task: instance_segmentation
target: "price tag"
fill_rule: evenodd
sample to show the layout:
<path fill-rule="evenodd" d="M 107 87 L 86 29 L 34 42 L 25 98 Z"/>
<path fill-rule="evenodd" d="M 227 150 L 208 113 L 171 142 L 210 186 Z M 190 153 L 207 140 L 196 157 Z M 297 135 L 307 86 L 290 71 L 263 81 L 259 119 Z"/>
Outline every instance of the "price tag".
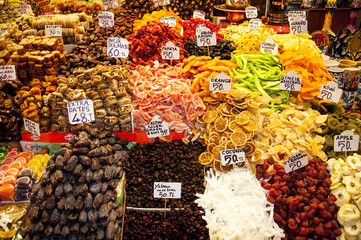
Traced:
<path fill-rule="evenodd" d="M 127 39 L 123 38 L 108 38 L 107 43 L 107 54 L 109 57 L 124 58 L 128 57 L 129 53 L 129 44 Z"/>
<path fill-rule="evenodd" d="M 156 198 L 171 198 L 180 199 L 181 197 L 181 183 L 177 182 L 154 182 L 154 186 L 153 197 Z"/>
<path fill-rule="evenodd" d="M 308 165 L 308 158 L 307 154 L 303 154 L 299 152 L 295 153 L 294 153 L 289 156 L 288 160 L 284 161 L 284 168 L 286 173 L 288 173 L 304 167 Z"/>
<path fill-rule="evenodd" d="M 291 34 L 295 35 L 296 34 L 308 34 L 307 25 L 307 20 L 304 19 L 300 17 L 296 17 L 291 21 L 290 26 L 290 30 Z"/>
<path fill-rule="evenodd" d="M 222 72 L 222 73 L 217 74 L 215 78 L 211 78 L 210 80 L 209 89 L 211 91 L 229 91 L 231 90 L 232 80 L 231 78 L 228 78 L 226 74 Z"/>
<path fill-rule="evenodd" d="M 119 5 L 117 0 L 102 0 L 103 4 L 105 8 L 105 10 L 107 10 L 118 7 Z"/>
<path fill-rule="evenodd" d="M 197 46 L 214 46 L 217 44 L 216 33 L 212 32 L 209 28 L 201 26 L 196 28 L 197 42 Z"/>
<path fill-rule="evenodd" d="M 290 22 L 292 22 L 294 18 L 299 17 L 303 18 L 301 19 L 306 19 L 306 11 L 288 11 L 287 14 L 289 23 Z"/>
<path fill-rule="evenodd" d="M 202 11 L 198 10 L 195 10 L 193 13 L 193 18 L 199 18 L 203 20 L 205 20 L 206 13 Z"/>
<path fill-rule="evenodd" d="M 176 18 L 175 16 L 171 16 L 169 17 L 164 17 L 160 19 L 160 22 L 164 23 L 169 25 L 169 27 L 175 27 L 176 25 Z"/>
<path fill-rule="evenodd" d="M 110 28 L 114 27 L 114 14 L 112 12 L 100 11 L 98 15 L 98 18 L 99 26 L 103 28 Z"/>
<path fill-rule="evenodd" d="M 337 152 L 343 152 L 354 151 L 358 151 L 359 147 L 359 140 L 360 136 L 356 134 L 352 131 L 351 130 L 347 130 L 343 132 L 342 131 L 341 135 L 335 135 L 334 138 L 334 151 Z"/>
<path fill-rule="evenodd" d="M 329 100 L 333 102 L 338 103 L 341 97 L 343 92 L 342 90 L 338 88 L 338 84 L 336 82 L 332 81 L 331 81 L 326 84 L 328 85 L 321 85 L 320 92 L 320 93 L 317 98 Z"/>
<path fill-rule="evenodd" d="M 4 66 L 0 66 L 0 80 L 16 80 L 16 74 L 15 65 L 2 65 Z"/>
<path fill-rule="evenodd" d="M 290 71 L 285 75 L 281 76 L 280 83 L 280 90 L 297 91 L 298 91 L 301 89 L 302 79 L 301 77 L 298 77 L 297 73 L 294 71 Z"/>
<path fill-rule="evenodd" d="M 170 1 L 168 0 L 153 0 L 155 7 L 163 6 L 170 5 Z"/>
<path fill-rule="evenodd" d="M 180 58 L 180 52 L 179 47 L 176 47 L 173 42 L 168 42 L 167 41 L 166 46 L 163 46 L 161 51 L 162 59 L 169 60 L 179 60 Z"/>
<path fill-rule="evenodd" d="M 60 25 L 45 25 L 45 36 L 61 37 L 62 35 L 62 26 Z"/>
<path fill-rule="evenodd" d="M 257 8 L 252 6 L 251 7 L 247 7 L 245 8 L 246 18 L 250 19 L 251 18 L 257 18 L 258 15 Z"/>
<path fill-rule="evenodd" d="M 72 124 L 77 124 L 89 122 L 94 122 L 95 120 L 94 109 L 92 100 L 86 99 L 88 100 L 84 100 L 72 101 L 68 102 L 67 107 L 68 111 L 69 121 Z"/>
<path fill-rule="evenodd" d="M 152 138 L 164 136 L 168 136 L 169 134 L 169 127 L 167 122 L 163 122 L 159 119 L 153 119 L 148 126 L 147 124 L 146 127 L 147 138 Z"/>
<path fill-rule="evenodd" d="M 34 134 L 35 135 L 40 136 L 40 133 L 39 124 L 29 119 L 25 118 L 23 119 L 24 123 L 24 126 L 25 130 L 29 132 Z"/>
<path fill-rule="evenodd" d="M 20 1 L 18 7 L 17 5 L 17 10 L 20 15 L 25 14 L 32 14 L 33 12 L 30 5 L 25 3 L 26 2 Z"/>
<path fill-rule="evenodd" d="M 223 166 L 225 166 L 238 163 L 245 162 L 245 158 L 246 159 L 244 150 L 241 148 L 236 148 L 234 149 L 222 150 L 220 153 L 221 158 L 221 162 Z"/>
<path fill-rule="evenodd" d="M 261 20 L 257 18 L 254 18 L 250 20 L 249 23 L 249 29 L 252 30 L 259 30 L 261 24 Z"/>
<path fill-rule="evenodd" d="M 273 54 L 278 54 L 278 44 L 274 42 L 275 41 L 271 38 L 268 38 L 264 41 L 266 42 L 261 42 L 260 49 L 261 52 L 267 52 Z"/>

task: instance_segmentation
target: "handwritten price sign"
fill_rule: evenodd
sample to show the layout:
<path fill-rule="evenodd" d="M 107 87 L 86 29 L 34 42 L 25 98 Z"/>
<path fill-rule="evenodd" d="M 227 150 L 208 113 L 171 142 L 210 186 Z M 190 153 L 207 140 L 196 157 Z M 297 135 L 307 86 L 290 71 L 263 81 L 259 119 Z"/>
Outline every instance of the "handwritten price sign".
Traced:
<path fill-rule="evenodd" d="M 308 33 L 307 26 L 307 20 L 300 17 L 296 17 L 291 21 L 290 26 L 290 30 L 291 34 L 295 35 L 296 34 L 306 34 Z"/>
<path fill-rule="evenodd" d="M 62 26 L 60 25 L 45 25 L 45 36 L 61 37 L 62 35 Z"/>
<path fill-rule="evenodd" d="M 4 66 L 0 66 L 0 81 L 3 80 L 16 80 L 16 74 L 15 65 L 2 65 Z"/>
<path fill-rule="evenodd" d="M 288 19 L 288 21 L 291 22 L 297 17 L 299 17 L 304 20 L 306 19 L 306 11 L 290 11 L 287 13 Z"/>
<path fill-rule="evenodd" d="M 206 13 L 202 11 L 198 10 L 195 10 L 193 13 L 193 18 L 199 18 L 203 20 L 205 19 Z"/>
<path fill-rule="evenodd" d="M 168 42 L 165 44 L 167 45 L 162 47 L 161 56 L 162 54 L 162 59 L 169 60 L 179 60 L 180 56 L 179 47 L 176 47 L 173 42 Z"/>
<path fill-rule="evenodd" d="M 17 7 L 18 12 L 20 15 L 25 14 L 29 14 L 33 13 L 33 12 L 30 5 L 25 3 L 26 2 L 20 1 L 18 6 Z"/>
<path fill-rule="evenodd" d="M 180 199 L 181 197 L 181 183 L 175 182 L 154 182 L 154 186 L 153 197 L 156 198 L 169 198 Z"/>
<path fill-rule="evenodd" d="M 168 0 L 153 0 L 155 7 L 166 6 L 166 5 L 170 5 L 170 1 Z"/>
<path fill-rule="evenodd" d="M 320 93 L 318 96 L 318 98 L 332 101 L 333 102 L 338 103 L 341 97 L 343 92 L 342 90 L 338 88 L 338 84 L 336 83 L 337 82 L 331 81 L 326 84 L 328 85 L 321 85 L 320 92 Z"/>
<path fill-rule="evenodd" d="M 217 74 L 215 78 L 211 78 L 210 81 L 209 90 L 212 91 L 230 91 L 231 89 L 232 79 L 227 77 L 227 76 L 224 72 Z"/>
<path fill-rule="evenodd" d="M 288 159 L 284 163 L 284 168 L 286 173 L 288 173 L 304 167 L 308 165 L 308 158 L 307 154 L 303 154 L 299 152 L 298 152 L 290 155 Z"/>
<path fill-rule="evenodd" d="M 176 18 L 173 16 L 169 17 L 164 17 L 160 19 L 160 22 L 167 24 L 168 24 L 169 27 L 175 27 L 176 25 Z"/>
<path fill-rule="evenodd" d="M 349 130 L 342 132 L 341 135 L 335 135 L 334 138 L 334 151 L 337 152 L 343 152 L 354 151 L 358 151 L 359 147 L 359 142 L 360 136 L 356 134 L 352 131 L 350 130 Z"/>
<path fill-rule="evenodd" d="M 105 10 L 107 10 L 118 7 L 119 5 L 117 0 L 102 0 L 103 2 L 103 4 L 105 8 Z"/>
<path fill-rule="evenodd" d="M 280 83 L 280 90 L 297 91 L 298 91 L 301 89 L 302 79 L 301 77 L 298 77 L 297 73 L 294 71 L 290 71 L 285 75 L 281 76 Z"/>
<path fill-rule="evenodd" d="M 268 52 L 272 54 L 277 54 L 278 52 L 278 44 L 274 42 L 275 41 L 271 38 L 268 38 L 264 41 L 266 42 L 261 42 L 260 49 L 261 52 Z"/>
<path fill-rule="evenodd" d="M 124 58 L 128 57 L 129 55 L 129 43 L 127 39 L 123 38 L 108 38 L 107 43 L 107 54 L 109 57 Z"/>
<path fill-rule="evenodd" d="M 257 18 L 254 18 L 250 20 L 249 23 L 249 29 L 252 30 L 259 30 L 261 24 L 261 20 Z"/>
<path fill-rule="evenodd" d="M 99 26 L 103 28 L 110 28 L 114 27 L 114 14 L 112 12 L 100 11 L 98 15 L 98 18 Z"/>
<path fill-rule="evenodd" d="M 237 148 L 233 149 L 223 150 L 220 152 L 221 159 L 221 162 L 223 166 L 225 166 L 238 163 L 245 162 L 246 159 L 244 150 L 241 148 Z"/>
<path fill-rule="evenodd" d="M 22 119 L 24 120 L 24 126 L 25 130 L 29 132 L 34 134 L 35 135 L 40 136 L 40 133 L 39 124 L 33 121 L 26 118 Z"/>
<path fill-rule="evenodd" d="M 197 46 L 213 46 L 217 45 L 216 33 L 212 32 L 209 28 L 201 26 L 202 27 L 197 27 L 196 31 L 197 39 Z"/>
<path fill-rule="evenodd" d="M 167 122 L 163 122 L 159 119 L 153 119 L 150 123 L 149 125 L 146 125 L 146 129 L 147 137 L 150 138 L 160 137 L 164 136 L 168 136 L 170 132 L 169 131 L 169 127 Z"/>
<path fill-rule="evenodd" d="M 257 18 L 258 15 L 257 8 L 255 7 L 250 6 L 252 7 L 247 7 L 245 8 L 246 18 L 250 19 L 253 18 Z"/>
<path fill-rule="evenodd" d="M 94 109 L 92 100 L 86 99 L 88 100 L 84 100 L 72 101 L 68 102 L 67 107 L 69 119 L 70 124 L 77 124 L 89 122 L 94 122 L 95 120 Z"/>

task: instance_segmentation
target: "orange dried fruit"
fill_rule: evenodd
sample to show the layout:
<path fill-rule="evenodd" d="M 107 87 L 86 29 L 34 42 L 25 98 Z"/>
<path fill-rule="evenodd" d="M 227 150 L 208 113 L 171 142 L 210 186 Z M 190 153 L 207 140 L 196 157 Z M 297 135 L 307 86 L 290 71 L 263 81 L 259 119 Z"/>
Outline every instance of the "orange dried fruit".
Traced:
<path fill-rule="evenodd" d="M 213 122 L 217 119 L 218 115 L 217 111 L 207 111 L 203 116 L 203 118 L 202 116 L 204 122 L 209 123 Z"/>
<path fill-rule="evenodd" d="M 239 113 L 241 114 L 236 115 L 236 119 L 235 120 L 238 125 L 244 125 L 248 123 L 250 119 L 247 114 L 246 114 L 243 112 Z"/>
<path fill-rule="evenodd" d="M 258 127 L 257 123 L 253 120 L 251 120 L 245 125 L 243 125 L 243 129 L 244 128 L 248 131 L 256 131 Z"/>
<path fill-rule="evenodd" d="M 228 122 L 227 118 L 219 117 L 218 117 L 215 122 L 214 125 L 216 131 L 221 132 L 225 131 L 226 130 L 228 126 Z"/>
<path fill-rule="evenodd" d="M 245 133 L 241 131 L 236 132 L 232 133 L 232 134 L 230 138 L 233 144 L 237 146 L 242 146 L 246 143 L 247 139 L 247 137 Z"/>
<path fill-rule="evenodd" d="M 213 161 L 213 157 L 212 153 L 208 152 L 205 152 L 201 153 L 198 159 L 198 162 L 203 165 L 210 165 Z"/>
<path fill-rule="evenodd" d="M 214 160 L 214 161 L 221 162 L 220 152 L 225 149 L 224 148 L 223 146 L 217 146 L 213 148 L 212 152 Z"/>
<path fill-rule="evenodd" d="M 247 142 L 243 147 L 244 151 L 246 155 L 247 156 L 248 156 L 254 153 L 256 149 L 256 147 L 254 143 L 252 142 Z"/>
<path fill-rule="evenodd" d="M 213 148 L 217 146 L 217 144 L 213 143 L 209 143 L 207 146 L 207 150 L 208 152 L 212 152 Z"/>

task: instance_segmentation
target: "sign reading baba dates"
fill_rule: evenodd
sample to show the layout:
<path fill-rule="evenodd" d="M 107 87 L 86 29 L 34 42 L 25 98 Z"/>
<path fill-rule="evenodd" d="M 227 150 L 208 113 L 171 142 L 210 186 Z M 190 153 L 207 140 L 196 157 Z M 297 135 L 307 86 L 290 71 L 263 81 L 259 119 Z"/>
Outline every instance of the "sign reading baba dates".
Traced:
<path fill-rule="evenodd" d="M 123 38 L 108 38 L 107 43 L 107 54 L 109 57 L 124 58 L 128 57 L 129 53 L 129 44 L 127 39 Z"/>
<path fill-rule="evenodd" d="M 217 74 L 215 78 L 211 78 L 210 80 L 209 89 L 211 91 L 229 91 L 231 90 L 232 80 L 231 78 L 228 78 L 226 74 L 222 72 L 222 73 Z"/>
<path fill-rule="evenodd" d="M 95 120 L 94 109 L 92 100 L 87 99 L 87 100 L 70 101 L 67 105 L 68 115 L 70 124 L 77 124 L 96 121 Z"/>
<path fill-rule="evenodd" d="M 161 51 L 162 59 L 167 60 L 179 60 L 180 58 L 180 54 L 179 47 L 176 47 L 173 42 L 168 42 L 167 41 L 166 46 L 163 46 Z"/>
<path fill-rule="evenodd" d="M 197 46 L 213 46 L 217 45 L 217 42 L 216 33 L 212 32 L 209 28 L 202 26 L 196 28 L 197 44 Z"/>
<path fill-rule="evenodd" d="M 307 154 L 303 154 L 299 152 L 298 152 L 290 155 L 288 159 L 284 163 L 284 168 L 286 173 L 288 173 L 304 167 L 308 165 L 308 158 Z"/>
<path fill-rule="evenodd" d="M 318 96 L 318 98 L 332 101 L 333 102 L 338 103 L 340 99 L 343 92 L 342 90 L 338 88 L 338 84 L 332 80 L 325 85 L 321 85 L 320 92 Z"/>
<path fill-rule="evenodd" d="M 223 150 L 220 152 L 221 160 L 222 165 L 225 166 L 238 163 L 245 162 L 246 159 L 244 149 L 240 148 L 234 148 L 236 149 L 231 149 Z"/>
<path fill-rule="evenodd" d="M 171 198 L 180 199 L 181 197 L 181 183 L 179 182 L 154 182 L 153 195 L 154 198 Z"/>
<path fill-rule="evenodd" d="M 342 131 L 341 135 L 335 135 L 334 138 L 334 151 L 337 152 L 343 152 L 354 151 L 358 151 L 359 147 L 359 142 L 360 136 L 356 134 L 352 131 L 351 130 L 347 130 L 343 132 Z"/>
<path fill-rule="evenodd" d="M 110 28 L 114 27 L 114 14 L 112 12 L 100 11 L 99 10 L 98 18 L 99 26 L 103 28 Z"/>
<path fill-rule="evenodd" d="M 147 136 L 148 138 L 152 138 L 166 136 L 170 135 L 168 123 L 167 122 L 163 122 L 159 119 L 153 119 L 148 126 L 147 124 L 146 126 L 146 130 Z"/>
<path fill-rule="evenodd" d="M 285 75 L 281 76 L 280 83 L 280 90 L 296 91 L 300 91 L 302 83 L 302 78 L 300 77 L 298 77 L 297 73 L 294 71 L 290 71 Z"/>
<path fill-rule="evenodd" d="M 171 16 L 169 17 L 164 17 L 160 19 L 160 22 L 164 23 L 169 25 L 169 27 L 175 27 L 176 25 L 176 18 L 175 16 Z"/>
<path fill-rule="evenodd" d="M 261 42 L 260 49 L 261 52 L 267 52 L 273 54 L 277 54 L 278 52 L 278 44 L 274 42 L 275 41 L 271 38 L 268 38 L 264 41 L 266 42 Z"/>
<path fill-rule="evenodd" d="M 0 66 L 0 81 L 3 80 L 16 80 L 16 74 L 15 65 L 2 65 L 4 66 Z"/>
<path fill-rule="evenodd" d="M 294 17 L 290 23 L 290 30 L 291 34 L 295 35 L 296 34 L 306 34 L 308 33 L 307 26 L 307 20 L 302 18 L 303 17 Z"/>

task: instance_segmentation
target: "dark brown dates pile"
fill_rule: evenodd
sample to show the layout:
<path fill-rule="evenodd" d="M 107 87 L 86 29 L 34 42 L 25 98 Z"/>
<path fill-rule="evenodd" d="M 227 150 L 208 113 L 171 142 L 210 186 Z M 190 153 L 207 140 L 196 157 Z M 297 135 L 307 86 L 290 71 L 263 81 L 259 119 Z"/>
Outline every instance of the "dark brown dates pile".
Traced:
<path fill-rule="evenodd" d="M 116 239 L 120 236 L 121 220 L 123 213 L 123 208 L 117 201 L 117 187 L 123 174 L 122 163 L 126 156 L 125 145 L 127 141 L 122 140 L 108 132 L 103 132 L 89 129 L 73 136 L 69 143 L 63 144 L 62 148 L 55 152 L 53 157 L 49 161 L 47 167 L 40 180 L 34 187 L 30 199 L 31 203 L 29 208 L 28 217 L 24 225 L 25 227 L 22 232 L 24 239 L 42 240 L 51 239 L 64 239 L 111 240 Z"/>
<path fill-rule="evenodd" d="M 334 202 L 336 201 L 336 197 L 330 193 L 329 187 L 331 184 L 330 175 L 326 169 L 327 163 L 316 160 L 309 160 L 309 164 L 305 167 L 286 174 L 284 168 L 278 164 L 274 164 L 273 160 L 268 160 L 261 166 L 257 166 L 257 177 L 266 179 L 270 178 L 268 182 L 261 180 L 262 187 L 270 191 L 267 197 L 268 201 L 275 204 L 275 208 L 274 218 L 277 223 L 284 231 L 286 236 L 284 239 L 311 240 L 318 240 L 316 239 L 329 240 L 334 239 L 342 233 L 337 222 L 337 213 L 338 209 Z M 271 170 L 270 165 L 273 165 L 273 170 Z"/>
<path fill-rule="evenodd" d="M 169 239 L 176 240 L 194 239 L 201 240 L 209 239 L 208 230 L 206 227 L 206 223 L 202 218 L 202 209 L 195 207 L 195 210 L 188 209 L 180 210 L 171 210 L 166 213 L 166 220 L 164 220 L 164 212 L 155 212 L 132 210 L 126 209 L 125 222 L 124 239 L 131 240 L 143 240 L 160 239 L 165 240 Z"/>
<path fill-rule="evenodd" d="M 158 142 L 147 144 L 138 144 L 133 147 L 125 164 L 126 180 L 127 206 L 146 208 L 164 207 L 164 200 L 153 197 L 153 190 L 154 182 L 182 182 L 181 193 L 181 199 L 172 199 L 168 202 L 167 206 L 178 208 L 179 207 L 188 207 L 196 198 L 195 194 L 204 192 L 204 174 L 203 167 L 198 162 L 198 157 L 205 149 L 204 145 L 200 142 L 196 142 L 185 144 L 180 140 L 176 140 L 171 142 Z"/>

